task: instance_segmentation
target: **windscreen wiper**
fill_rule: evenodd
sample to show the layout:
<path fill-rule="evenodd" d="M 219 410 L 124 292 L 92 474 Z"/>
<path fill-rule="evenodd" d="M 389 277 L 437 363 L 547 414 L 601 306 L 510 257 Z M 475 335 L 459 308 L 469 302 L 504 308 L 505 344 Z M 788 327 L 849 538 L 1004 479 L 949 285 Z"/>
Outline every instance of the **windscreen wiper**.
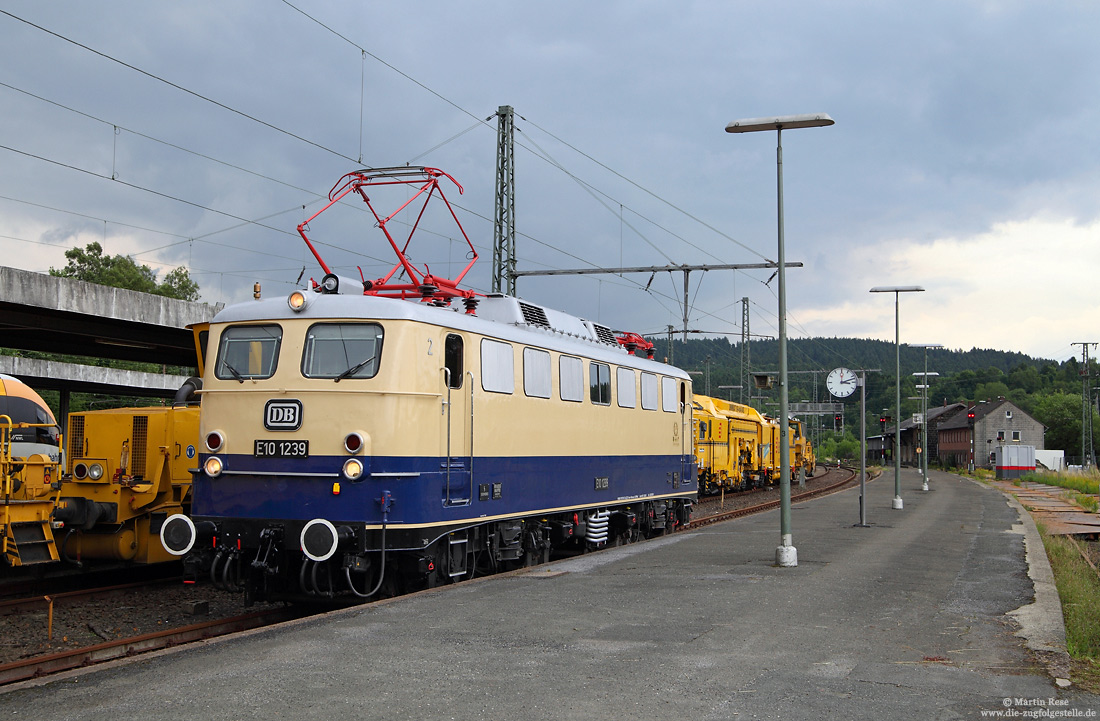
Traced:
<path fill-rule="evenodd" d="M 244 384 L 244 378 L 231 364 L 227 362 L 223 362 L 223 366 L 239 383 Z"/>
<path fill-rule="evenodd" d="M 338 382 L 343 379 L 353 375 L 373 361 L 375 357 L 368 357 L 356 365 L 349 368 L 334 378 L 334 382 Z"/>

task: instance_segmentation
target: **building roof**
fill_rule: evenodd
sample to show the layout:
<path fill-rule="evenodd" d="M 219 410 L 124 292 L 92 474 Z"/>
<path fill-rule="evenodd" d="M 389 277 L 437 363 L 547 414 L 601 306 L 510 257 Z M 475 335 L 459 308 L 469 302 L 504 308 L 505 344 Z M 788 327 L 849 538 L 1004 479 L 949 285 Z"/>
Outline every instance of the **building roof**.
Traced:
<path fill-rule="evenodd" d="M 1017 406 L 1004 398 L 1000 398 L 993 401 L 983 401 L 970 408 L 968 413 L 959 413 L 939 425 L 941 430 L 967 427 L 970 423 L 979 421 L 995 411 L 1007 407 L 1015 413 L 1020 413 L 1032 421 L 1038 423 L 1035 419 Z M 971 412 L 975 415 L 971 420 L 967 415 Z"/>
<path fill-rule="evenodd" d="M 927 418 L 928 422 L 932 422 L 937 418 L 946 414 L 960 410 L 964 408 L 964 404 L 960 403 L 953 403 L 945 405 L 927 408 Z M 902 422 L 900 427 L 903 432 L 912 428 L 916 425 L 911 417 Z"/>

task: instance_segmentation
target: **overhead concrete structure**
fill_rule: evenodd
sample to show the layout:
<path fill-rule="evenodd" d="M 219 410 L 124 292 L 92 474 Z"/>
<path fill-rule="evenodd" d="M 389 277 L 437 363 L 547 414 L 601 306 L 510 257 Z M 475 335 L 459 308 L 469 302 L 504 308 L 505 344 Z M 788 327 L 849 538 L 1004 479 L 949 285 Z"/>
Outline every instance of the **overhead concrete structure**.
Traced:
<path fill-rule="evenodd" d="M 150 363 L 191 368 L 196 364 L 194 337 L 188 325 L 210 321 L 222 305 L 191 302 L 0 266 L 0 348 Z M 89 364 L 32 359 L 15 356 L 0 356 L 0 371 L 20 378 L 36 389 L 61 389 L 64 398 L 71 391 L 162 397 L 171 397 L 187 377 L 176 374 L 162 374 L 107 368 Z"/>
<path fill-rule="evenodd" d="M 0 347 L 121 360 L 139 361 L 180 366 L 195 366 L 195 353 L 193 336 L 187 325 L 210 321 L 221 306 L 181 300 L 0 266 Z"/>
<path fill-rule="evenodd" d="M 0 373 L 17 377 L 37 390 L 50 390 L 73 391 L 113 395 L 170 398 L 183 385 L 188 376 L 173 374 L 161 374 L 11 356 L 0 356 Z"/>

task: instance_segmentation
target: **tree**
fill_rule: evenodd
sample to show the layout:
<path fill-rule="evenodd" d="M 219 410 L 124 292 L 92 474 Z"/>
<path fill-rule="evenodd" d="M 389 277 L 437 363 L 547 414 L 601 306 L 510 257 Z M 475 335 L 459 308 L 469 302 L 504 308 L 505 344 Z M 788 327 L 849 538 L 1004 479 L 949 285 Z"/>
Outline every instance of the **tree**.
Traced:
<path fill-rule="evenodd" d="M 91 242 L 83 249 L 76 247 L 64 252 L 68 262 L 65 268 L 59 270 L 51 267 L 49 271 L 51 276 L 68 277 L 97 284 L 133 290 L 174 298 L 193 301 L 199 299 L 199 286 L 190 277 L 185 267 L 178 267 L 168 273 L 163 282 L 158 283 L 155 271 L 144 265 L 139 266 L 132 258 L 120 255 L 106 256 L 99 242 Z"/>
<path fill-rule="evenodd" d="M 993 400 L 1002 397 L 1007 397 L 1009 390 L 1008 386 L 1002 381 L 995 381 L 991 382 L 981 383 L 976 386 L 974 393 L 974 398 L 978 400 Z"/>
<path fill-rule="evenodd" d="M 1046 427 L 1045 438 L 1045 448 L 1066 450 L 1067 455 L 1080 455 L 1081 437 L 1082 403 L 1080 394 L 1071 394 L 1056 392 L 1037 399 L 1034 417 Z"/>

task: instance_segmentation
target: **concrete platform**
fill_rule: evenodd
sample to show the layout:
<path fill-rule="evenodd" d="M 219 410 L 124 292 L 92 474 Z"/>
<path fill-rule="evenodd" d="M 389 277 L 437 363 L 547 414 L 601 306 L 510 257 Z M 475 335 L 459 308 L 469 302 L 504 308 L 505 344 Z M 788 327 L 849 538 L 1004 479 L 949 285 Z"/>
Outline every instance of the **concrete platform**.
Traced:
<path fill-rule="evenodd" d="M 1082 716 L 1100 709 L 1100 697 L 1057 687 L 1046 666 L 1059 667 L 1060 609 L 1034 545 L 1038 538 L 1019 505 L 991 487 L 934 471 L 929 492 L 921 492 L 917 473 L 903 472 L 904 510 L 892 510 L 893 482 L 868 484 L 868 527 L 858 527 L 858 495 L 847 492 L 793 506 L 797 568 L 774 567 L 779 512 L 709 526 L 659 540 L 309 619 L 238 638 L 161 654 L 0 694 L 0 716 L 31 719 L 553 719 L 978 719 L 986 711 L 1074 710 Z"/>
<path fill-rule="evenodd" d="M 1025 508 L 1031 510 L 1033 517 L 1044 525 L 1048 534 L 1055 535 L 1092 535 L 1100 533 L 1100 514 L 1085 511 L 1065 497 L 1067 491 L 1059 487 L 1030 482 L 1022 482 L 1017 486 L 1013 481 L 993 481 L 993 486 L 1016 497 Z"/>

